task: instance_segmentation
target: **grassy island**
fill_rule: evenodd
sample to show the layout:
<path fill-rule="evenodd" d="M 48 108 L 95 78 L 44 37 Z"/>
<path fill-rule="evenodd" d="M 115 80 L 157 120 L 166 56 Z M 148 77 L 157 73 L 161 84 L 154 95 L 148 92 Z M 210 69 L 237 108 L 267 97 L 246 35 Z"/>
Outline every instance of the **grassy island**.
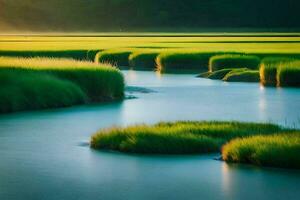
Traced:
<path fill-rule="evenodd" d="M 0 57 L 0 81 L 1 85 L 0 92 L 0 113 L 27 110 L 43 109 L 47 108 L 71 106 L 72 105 L 93 102 L 98 102 L 114 100 L 123 98 L 124 92 L 124 81 L 123 76 L 119 70 L 110 65 L 98 64 L 85 61 L 76 61 L 71 59 L 35 58 Z"/>
<path fill-rule="evenodd" d="M 119 127 L 115 127 L 101 130 L 92 136 L 91 141 L 91 147 L 95 149 L 112 150 L 130 153 L 153 154 L 188 154 L 215 153 L 222 152 L 222 156 L 225 161 L 232 162 L 237 162 L 250 163 L 264 166 L 285 167 L 300 168 L 299 158 L 300 148 L 300 132 L 295 130 L 286 129 L 277 125 L 265 123 L 225 122 L 219 121 L 180 121 L 172 123 L 163 122 L 153 125 L 136 125 L 123 128 Z"/>

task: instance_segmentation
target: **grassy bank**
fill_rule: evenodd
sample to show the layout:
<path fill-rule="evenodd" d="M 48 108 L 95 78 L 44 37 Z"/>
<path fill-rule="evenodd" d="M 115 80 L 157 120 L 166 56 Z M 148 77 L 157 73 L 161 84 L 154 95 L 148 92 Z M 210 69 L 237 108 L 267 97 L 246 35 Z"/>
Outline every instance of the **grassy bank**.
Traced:
<path fill-rule="evenodd" d="M 209 71 L 211 71 L 211 72 L 223 69 L 234 68 L 243 68 L 254 69 L 258 69 L 260 62 L 260 61 L 259 57 L 250 55 L 229 54 L 224 54 L 226 55 L 220 55 L 212 56 L 209 61 Z"/>
<path fill-rule="evenodd" d="M 202 71 L 207 71 L 208 67 L 208 62 L 211 56 L 215 55 L 217 53 L 205 52 L 197 52 L 181 50 L 176 52 L 172 51 L 168 52 L 164 52 L 158 55 L 156 59 L 157 69 L 159 72 L 169 72 L 175 70 L 181 70 Z"/>
<path fill-rule="evenodd" d="M 76 104 L 91 102 L 99 102 L 118 99 L 122 98 L 124 94 L 124 82 L 122 74 L 115 68 L 109 65 L 100 65 L 89 62 L 77 61 L 69 59 L 34 58 L 33 58 L 0 57 L 0 76 L 1 88 L 0 92 L 1 102 L 0 108 L 1 112 L 12 112 L 16 111 L 68 106 Z"/>
<path fill-rule="evenodd" d="M 95 57 L 95 62 L 98 63 L 107 63 L 120 67 L 129 67 L 129 57 L 132 52 L 133 54 L 133 49 L 117 49 L 113 50 L 108 50 L 102 51 L 97 53 Z"/>
<path fill-rule="evenodd" d="M 81 49 L 83 50 L 0 50 L 0 56 L 20 57 L 30 58 L 33 57 L 44 57 L 63 58 L 69 58 L 79 60 L 83 60 L 92 61 L 94 60 L 96 55 L 99 51 L 100 50 L 87 50 Z"/>
<path fill-rule="evenodd" d="M 246 68 L 247 69 L 236 69 L 232 70 L 225 75 L 222 80 L 224 81 L 231 82 L 260 82 L 260 78 L 259 71 L 257 70 L 250 70 Z"/>
<path fill-rule="evenodd" d="M 300 85 L 300 60 L 299 60 L 292 58 L 283 58 L 271 57 L 263 60 L 260 66 L 260 78 L 263 85 L 268 86 L 290 87 L 299 87 Z"/>
<path fill-rule="evenodd" d="M 138 70 L 140 69 L 149 70 L 155 70 L 156 68 L 156 58 L 159 54 L 159 51 L 155 50 L 157 51 L 151 50 L 153 51 L 147 50 L 149 51 L 143 50 L 132 53 L 129 57 L 129 64 L 130 68 Z"/>
<path fill-rule="evenodd" d="M 300 87 L 300 60 L 296 60 L 298 61 L 295 61 L 284 63 L 279 64 L 277 71 L 277 84 L 278 86 L 287 87 L 291 86 L 292 87 Z"/>
<path fill-rule="evenodd" d="M 124 152 L 139 153 L 177 154 L 197 153 L 220 152 L 221 146 L 233 138 L 262 134 L 263 135 L 282 131 L 282 128 L 278 126 L 270 124 L 242 123 L 236 122 L 176 122 L 174 123 L 160 123 L 152 126 L 142 125 L 132 126 L 125 128 L 120 128 L 116 127 L 99 131 L 91 138 L 91 147 L 98 149 L 104 149 L 115 150 Z"/>
<path fill-rule="evenodd" d="M 277 135 L 267 136 L 255 136 L 248 138 L 235 139 L 224 146 L 222 150 L 222 156 L 223 160 L 230 162 L 249 163 L 261 166 L 279 167 L 286 168 L 295 168 L 300 169 L 300 132 L 295 132 L 293 133 L 282 133 Z"/>

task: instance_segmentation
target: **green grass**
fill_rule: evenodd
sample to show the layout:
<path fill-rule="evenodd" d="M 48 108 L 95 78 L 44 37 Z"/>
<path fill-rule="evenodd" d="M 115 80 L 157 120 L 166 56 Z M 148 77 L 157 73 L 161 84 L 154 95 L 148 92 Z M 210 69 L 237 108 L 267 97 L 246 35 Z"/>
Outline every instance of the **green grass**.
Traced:
<path fill-rule="evenodd" d="M 236 138 L 252 136 L 253 135 L 267 135 L 282 131 L 284 130 L 280 127 L 272 124 L 247 123 L 233 122 L 205 122 L 207 121 L 199 122 L 186 121 L 188 122 L 181 122 L 167 123 L 163 122 L 152 126 L 144 125 L 140 125 L 130 126 L 125 128 L 117 127 L 101 130 L 92 136 L 91 141 L 91 147 L 97 149 L 104 149 L 120 151 L 122 152 L 154 154 L 182 154 L 197 153 L 220 152 L 221 146 L 232 139 Z"/>
<path fill-rule="evenodd" d="M 259 72 L 260 70 L 260 77 L 261 83 L 265 86 L 276 86 L 277 84 L 277 72 L 279 64 L 283 62 L 284 63 L 294 60 L 294 58 L 290 57 L 276 57 L 272 56 L 274 57 L 268 57 L 264 58 L 261 62 Z"/>
<path fill-rule="evenodd" d="M 129 57 L 133 52 L 133 50 L 131 49 L 117 49 L 115 50 L 108 50 L 102 51 L 97 53 L 95 57 L 95 62 L 98 63 L 107 63 L 120 67 L 128 67 L 129 65 Z"/>
<path fill-rule="evenodd" d="M 80 32 L 76 37 L 68 35 L 53 35 L 21 36 L 0 36 L 0 50 L 23 51 L 39 51 L 43 50 L 47 51 L 76 50 L 97 50 L 123 48 L 143 47 L 168 48 L 190 50 L 196 50 L 199 52 L 238 52 L 267 55 L 274 54 L 300 54 L 300 46 L 299 37 L 287 37 L 281 34 L 272 34 L 275 36 L 265 37 L 260 37 L 260 34 L 231 34 L 229 38 L 226 34 L 186 34 L 182 33 L 172 34 L 171 33 L 167 34 L 162 33 L 150 34 L 139 33 L 133 34 L 120 34 L 112 33 L 87 36 Z"/>
<path fill-rule="evenodd" d="M 208 78 L 211 74 L 212 76 L 212 72 L 208 72 L 210 71 L 206 72 L 203 72 L 197 75 L 197 77 L 202 78 Z"/>
<path fill-rule="evenodd" d="M 261 166 L 277 167 L 288 168 L 295 168 L 300 169 L 300 132 L 296 132 L 292 133 L 282 133 L 277 135 L 267 136 L 255 136 L 248 138 L 242 138 L 233 140 L 224 146 L 222 150 L 222 156 L 223 160 L 230 162 L 249 163 Z"/>
<path fill-rule="evenodd" d="M 231 82 L 260 82 L 260 78 L 259 71 L 257 70 L 250 70 L 246 68 L 247 69 L 244 68 L 240 69 L 236 69 L 231 71 L 226 74 L 222 80 L 224 81 Z"/>
<path fill-rule="evenodd" d="M 85 103 L 88 98 L 79 86 L 70 81 L 60 79 L 52 75 L 43 73 L 35 73 L 30 71 L 24 70 L 9 70 L 11 69 L 4 70 L 0 69 L 0 82 L 1 86 L 0 91 L 0 113 L 4 113 L 20 111 L 25 110 L 33 110 L 50 108 L 57 107 L 64 107 L 79 104 Z"/>
<path fill-rule="evenodd" d="M 260 58 L 256 56 L 250 55 L 227 54 L 226 54 L 224 55 L 217 55 L 210 58 L 209 63 L 209 71 L 213 72 L 221 69 L 232 68 L 241 68 L 258 69 L 260 62 Z"/>
<path fill-rule="evenodd" d="M 277 84 L 277 78 L 276 80 L 277 72 L 277 66 L 274 64 L 262 62 L 262 63 L 259 70 L 261 83 L 265 86 L 276 86 Z"/>
<path fill-rule="evenodd" d="M 277 71 L 277 85 L 281 87 L 300 87 L 300 61 L 295 61 L 291 62 L 283 63 L 279 64 Z"/>
<path fill-rule="evenodd" d="M 156 60 L 157 68 L 158 72 L 168 72 L 174 70 L 188 70 L 207 71 L 208 69 L 208 62 L 210 57 L 216 54 L 217 53 L 205 52 L 197 52 L 181 50 L 182 51 L 175 52 L 173 51 L 160 53 Z"/>
<path fill-rule="evenodd" d="M 229 69 L 223 69 L 212 72 L 209 73 L 211 74 L 206 77 L 210 79 L 222 80 L 226 75 L 227 74 L 233 70 L 235 70 L 231 68 Z"/>
<path fill-rule="evenodd" d="M 156 57 L 158 56 L 159 52 L 157 51 L 147 51 L 143 50 L 145 51 L 140 51 L 133 53 L 129 56 L 129 64 L 130 68 L 138 70 L 138 69 L 155 70 L 156 68 Z"/>
<path fill-rule="evenodd" d="M 261 83 L 266 86 L 273 86 L 286 87 L 290 86 L 295 87 L 299 87 L 300 85 L 300 61 L 294 58 L 284 57 L 270 57 L 263 59 L 263 60 L 260 66 L 260 75 Z"/>
<path fill-rule="evenodd" d="M 124 81 L 123 76 L 119 70 L 109 65 L 97 64 L 89 62 L 77 61 L 69 59 L 31 58 L 0 57 L 0 78 L 1 88 L 0 92 L 1 102 L 1 112 L 9 112 L 21 110 L 28 110 L 44 108 L 69 106 L 75 104 L 93 102 L 98 102 L 115 100 L 123 98 L 124 94 Z"/>
<path fill-rule="evenodd" d="M 81 49 L 83 50 L 0 50 L 0 56 L 20 57 L 28 57 L 26 58 L 35 57 L 44 57 L 63 58 L 70 58 L 78 60 L 83 60 L 92 61 L 94 60 L 96 55 L 99 51 L 100 50 L 87 50 Z"/>

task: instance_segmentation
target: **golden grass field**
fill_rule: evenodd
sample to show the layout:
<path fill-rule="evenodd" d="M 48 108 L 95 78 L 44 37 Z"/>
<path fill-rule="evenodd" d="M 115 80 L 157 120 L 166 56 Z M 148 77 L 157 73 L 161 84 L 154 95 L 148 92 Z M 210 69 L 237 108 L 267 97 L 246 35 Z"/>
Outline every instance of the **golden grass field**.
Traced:
<path fill-rule="evenodd" d="M 237 51 L 255 53 L 300 53 L 300 37 L 274 34 L 270 36 L 266 35 L 257 35 L 253 34 L 248 36 L 243 34 L 226 36 L 213 34 L 211 35 L 186 35 L 188 36 L 173 34 L 175 35 L 166 35 L 162 34 L 154 35 L 141 35 L 124 36 L 120 35 L 92 36 L 87 35 L 85 36 L 57 36 L 53 35 L 43 36 L 19 36 L 15 35 L 7 36 L 0 36 L 0 51 L 11 50 L 17 50 L 21 51 L 30 50 L 98 50 L 120 48 L 130 47 L 147 48 L 182 48 L 191 50 L 212 51 Z"/>

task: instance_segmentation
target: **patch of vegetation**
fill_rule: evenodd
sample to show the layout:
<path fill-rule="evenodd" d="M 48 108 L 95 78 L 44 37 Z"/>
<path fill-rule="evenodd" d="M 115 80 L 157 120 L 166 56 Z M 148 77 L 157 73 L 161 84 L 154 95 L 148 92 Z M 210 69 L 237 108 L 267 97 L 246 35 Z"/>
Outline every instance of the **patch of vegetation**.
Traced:
<path fill-rule="evenodd" d="M 249 163 L 256 165 L 263 166 L 275 167 L 288 168 L 295 168 L 300 169 L 300 132 L 295 132 L 293 133 L 283 133 L 275 135 L 261 136 L 255 136 L 247 138 L 241 138 L 233 140 L 227 144 L 222 148 L 222 156 L 223 160 L 230 162 Z"/>
<path fill-rule="evenodd" d="M 207 71 L 209 72 L 204 72 L 197 75 L 197 77 L 203 78 L 207 78 L 213 73 L 211 72 Z"/>
<path fill-rule="evenodd" d="M 283 63 L 279 64 L 277 72 L 277 85 L 283 87 L 289 86 L 292 87 L 300 87 L 300 61 L 293 61 L 295 62 L 291 62 Z"/>
<path fill-rule="evenodd" d="M 277 84 L 277 73 L 278 65 L 283 62 L 285 63 L 290 61 L 294 59 L 293 58 L 283 57 L 278 56 L 280 57 L 267 57 L 263 59 L 260 65 L 260 70 L 259 68 L 260 74 L 260 79 L 262 84 L 266 86 L 276 86 Z"/>
<path fill-rule="evenodd" d="M 95 62 L 98 63 L 106 63 L 114 65 L 120 67 L 128 67 L 129 65 L 129 57 L 133 52 L 133 50 L 131 49 L 116 49 L 114 50 L 105 50 L 97 53 L 95 57 Z"/>
<path fill-rule="evenodd" d="M 233 70 L 235 69 L 222 69 L 221 70 L 213 71 L 215 72 L 210 72 L 211 74 L 206 78 L 213 79 L 222 80 L 227 74 Z"/>
<path fill-rule="evenodd" d="M 226 54 L 224 55 L 217 55 L 210 58 L 209 63 L 209 71 L 211 71 L 211 72 L 223 69 L 232 68 L 241 68 L 258 69 L 260 62 L 260 58 L 256 56 L 250 55 L 227 54 Z"/>
<path fill-rule="evenodd" d="M 158 56 L 159 52 L 157 51 L 138 51 L 134 53 L 132 53 L 129 57 L 129 66 L 133 69 L 142 69 L 155 70 L 156 66 L 156 57 Z"/>
<path fill-rule="evenodd" d="M 52 75 L 43 73 L 35 73 L 30 71 L 24 70 L 2 70 L 1 68 L 0 73 L 0 113 L 17 112 L 15 111 L 44 109 L 56 107 L 64 107 L 79 104 L 85 103 L 88 98 L 79 86 L 72 82 L 67 80 L 63 80 L 56 77 Z"/>
<path fill-rule="evenodd" d="M 300 85 L 300 61 L 294 58 L 282 57 L 271 57 L 263 59 L 263 60 L 260 66 L 260 73 L 261 83 L 266 86 L 278 86 L 287 87 L 285 86 L 299 87 Z"/>
<path fill-rule="evenodd" d="M 183 122 L 167 123 L 163 122 L 152 126 L 142 125 L 131 126 L 124 128 L 115 127 L 108 129 L 101 130 L 91 137 L 91 147 L 97 149 L 104 149 L 120 151 L 124 152 L 137 153 L 166 154 L 178 154 L 197 153 L 220 152 L 221 146 L 232 139 L 237 138 L 248 137 L 254 135 L 266 135 L 284 131 L 281 127 L 271 124 L 250 123 L 230 122 L 205 122 L 207 121 L 199 122 L 186 121 L 188 122 Z"/>
<path fill-rule="evenodd" d="M 87 50 L 81 49 L 83 50 L 34 50 L 30 51 L 26 50 L 20 50 L 14 51 L 10 50 L 8 51 L 0 50 L 0 56 L 4 56 L 21 57 L 29 58 L 34 57 L 44 57 L 63 58 L 70 58 L 78 60 L 83 60 L 92 61 L 94 60 L 96 55 L 99 50 Z"/>
<path fill-rule="evenodd" d="M 164 73 L 164 72 L 168 72 L 174 70 L 188 70 L 207 71 L 209 58 L 213 55 L 217 54 L 216 53 L 204 52 L 198 53 L 200 52 L 190 52 L 182 50 L 182 51 L 175 52 L 169 51 L 171 52 L 164 52 L 160 54 L 159 55 L 156 59 L 157 69 L 157 71 Z"/>
<path fill-rule="evenodd" d="M 34 58 L 0 57 L 0 66 L 1 86 L 0 95 L 2 98 L 0 107 L 3 112 L 22 110 L 27 110 L 43 108 L 68 106 L 74 104 L 89 102 L 97 102 L 120 99 L 124 97 L 124 78 L 120 71 L 109 65 L 100 65 L 89 62 L 77 61 L 69 59 Z"/>
<path fill-rule="evenodd" d="M 258 70 L 240 69 L 236 69 L 227 73 L 222 80 L 224 81 L 233 82 L 260 82 L 260 77 L 259 72 Z"/>

